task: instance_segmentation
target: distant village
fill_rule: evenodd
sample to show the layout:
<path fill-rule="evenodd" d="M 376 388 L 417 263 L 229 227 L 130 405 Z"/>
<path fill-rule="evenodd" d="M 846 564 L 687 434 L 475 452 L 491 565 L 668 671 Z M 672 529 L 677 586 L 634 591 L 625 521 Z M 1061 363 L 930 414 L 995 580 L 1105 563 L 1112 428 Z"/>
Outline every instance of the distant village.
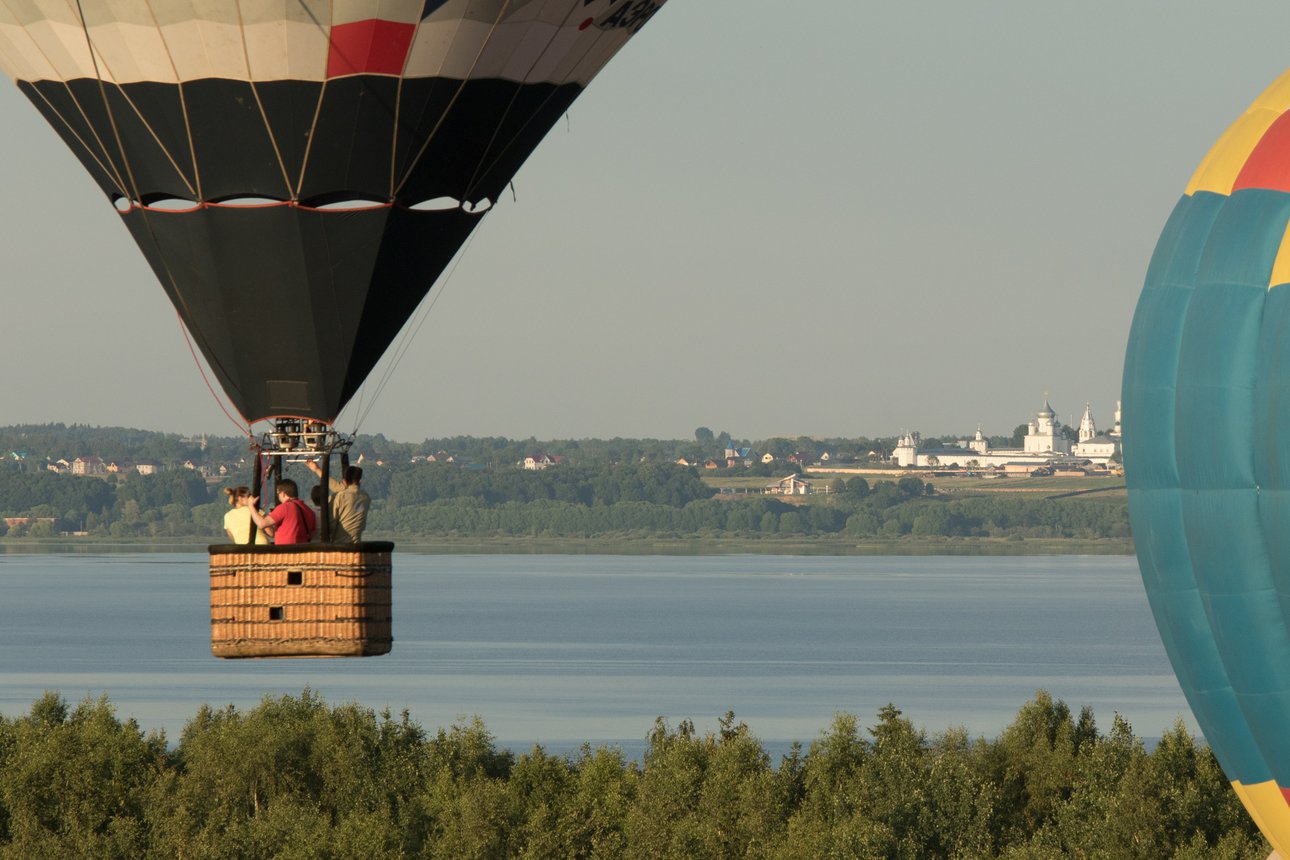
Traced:
<path fill-rule="evenodd" d="M 896 470 L 925 470 L 937 477 L 973 476 L 1066 477 L 1122 475 L 1120 406 L 1117 401 L 1112 429 L 1100 432 L 1087 402 L 1077 432 L 1068 434 L 1047 401 L 1028 424 L 1021 448 L 993 448 L 978 426 L 975 435 L 926 448 L 919 432 L 902 433 L 890 452 L 870 450 L 861 462 L 841 460 L 827 451 L 791 454 L 785 460 L 803 472 L 827 475 L 886 473 Z M 750 466 L 758 462 L 772 466 L 778 459 L 769 453 L 758 455 L 749 449 L 728 448 L 721 460 L 710 458 L 699 463 L 681 457 L 677 463 L 712 470 Z M 767 486 L 762 492 L 777 494 L 809 494 L 818 490 L 799 473 Z"/>
<path fill-rule="evenodd" d="M 1051 405 L 1047 401 L 1030 422 L 1021 449 L 992 449 L 979 428 L 973 438 L 959 440 L 934 449 L 921 448 L 919 433 L 903 435 L 890 457 L 899 467 L 977 469 L 987 469 L 1008 474 L 1035 475 L 1062 472 L 1078 475 L 1117 470 L 1121 457 L 1120 403 L 1116 404 L 1113 427 L 1105 432 L 1099 432 L 1088 402 L 1073 441 L 1058 421 Z"/>
<path fill-rule="evenodd" d="M 70 461 L 64 458 L 48 461 L 45 465 L 46 470 L 59 474 L 68 474 L 76 476 L 101 476 L 127 474 L 133 472 L 143 475 L 153 475 L 167 470 L 167 465 L 155 460 L 126 461 L 122 460 L 107 460 L 91 455 L 78 456 Z M 200 465 L 190 460 L 182 464 L 183 468 L 195 471 L 209 477 L 215 474 L 222 476 L 229 474 L 229 466 L 221 465 L 217 468 L 204 464 Z M 11 452 L 11 458 L 21 461 L 25 459 L 23 452 Z"/>
<path fill-rule="evenodd" d="M 124 476 L 135 473 L 146 476 L 174 470 L 188 470 L 209 479 L 236 478 L 249 474 L 252 462 L 244 456 L 227 462 L 214 463 L 192 459 L 168 462 L 151 459 L 106 459 L 93 455 L 80 455 L 73 458 L 47 458 L 43 464 L 33 463 L 25 451 L 10 450 L 3 458 L 13 461 L 27 469 L 42 469 L 58 474 L 87 477 Z M 429 454 L 411 456 L 408 461 L 414 464 L 445 463 L 458 465 L 464 468 L 483 468 L 476 464 L 444 451 Z M 514 465 L 527 470 L 538 470 L 565 463 L 565 457 L 534 453 Z M 204 437 L 185 440 L 205 451 Z M 383 459 L 375 459 L 365 463 L 379 468 L 389 464 Z M 361 454 L 355 463 L 364 464 L 366 458 Z"/>
<path fill-rule="evenodd" d="M 715 472 L 762 466 L 779 472 L 786 466 L 798 473 L 768 485 L 763 492 L 797 494 L 812 492 L 810 481 L 801 476 L 806 473 L 843 475 L 900 470 L 926 470 L 939 477 L 961 475 L 1036 476 L 1077 476 L 1119 474 L 1121 449 L 1120 409 L 1117 401 L 1111 428 L 1100 432 L 1088 403 L 1074 433 L 1062 427 L 1052 406 L 1046 401 L 1027 425 L 1021 448 L 993 448 L 978 426 L 975 436 L 925 445 L 919 432 L 900 433 L 890 450 L 876 448 L 843 456 L 824 449 L 778 456 L 728 444 L 721 457 L 678 457 L 677 464 Z M 248 457 L 221 463 L 189 461 L 168 463 L 150 459 L 110 460 L 89 454 L 71 457 L 47 458 L 42 467 L 54 473 L 91 477 L 119 476 L 134 473 L 148 476 L 170 469 L 188 469 L 210 480 L 244 476 L 251 468 Z M 537 452 L 513 464 L 523 470 L 537 471 L 565 464 L 565 456 Z M 465 468 L 483 468 L 451 453 L 442 451 L 411 456 L 411 463 L 453 463 Z M 29 469 L 36 467 L 22 451 L 9 451 L 5 456 Z M 201 450 L 206 450 L 205 436 L 188 440 Z M 387 464 L 379 458 L 368 464 L 379 467 Z"/>
<path fill-rule="evenodd" d="M 54 473 L 88 477 L 122 476 L 134 473 L 147 476 L 179 468 L 193 471 L 207 478 L 217 478 L 248 471 L 251 462 L 245 457 L 227 463 L 200 462 L 192 459 L 167 463 L 152 459 L 106 459 L 93 455 L 83 454 L 72 457 L 46 458 L 43 469 Z M 33 467 L 27 452 L 14 450 L 7 453 L 6 458 L 15 461 L 29 469 Z M 205 435 L 184 440 L 204 452 L 207 448 Z"/>

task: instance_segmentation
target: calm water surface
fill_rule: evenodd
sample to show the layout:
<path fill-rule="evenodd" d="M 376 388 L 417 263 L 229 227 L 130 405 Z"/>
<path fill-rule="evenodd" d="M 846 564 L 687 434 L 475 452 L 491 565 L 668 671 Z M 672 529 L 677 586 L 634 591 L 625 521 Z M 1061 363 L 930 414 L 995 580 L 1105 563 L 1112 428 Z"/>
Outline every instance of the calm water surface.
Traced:
<path fill-rule="evenodd" d="M 1104 730 L 1119 710 L 1142 736 L 1157 736 L 1179 716 L 1198 732 L 1160 646 L 1133 558 L 1097 556 L 991 557 L 575 556 L 539 555 L 395 555 L 395 650 L 388 656 L 367 659 L 223 661 L 210 657 L 207 559 L 204 553 L 0 556 L 0 712 L 20 716 L 48 688 L 72 700 L 107 693 L 121 714 L 175 738 L 202 703 L 252 708 L 264 695 L 299 694 L 307 685 L 333 703 L 356 701 L 375 709 L 407 710 L 428 730 L 477 714 L 504 745 L 523 750 L 536 741 L 564 751 L 585 740 L 636 749 L 657 715 L 715 730 L 717 717 L 731 709 L 771 748 L 818 736 L 839 709 L 857 714 L 867 726 L 888 701 L 929 732 L 960 724 L 975 734 L 995 736 L 1040 687 L 1076 708 L 1092 705 Z"/>

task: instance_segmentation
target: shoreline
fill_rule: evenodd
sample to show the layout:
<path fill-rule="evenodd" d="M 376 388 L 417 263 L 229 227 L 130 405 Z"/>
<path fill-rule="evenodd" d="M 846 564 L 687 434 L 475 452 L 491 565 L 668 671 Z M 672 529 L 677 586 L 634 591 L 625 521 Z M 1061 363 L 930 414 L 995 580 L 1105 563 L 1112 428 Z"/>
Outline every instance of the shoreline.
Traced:
<path fill-rule="evenodd" d="M 398 540 L 378 533 L 373 539 L 394 540 L 398 552 L 421 554 L 603 555 L 733 555 L 744 554 L 797 556 L 908 555 L 987 556 L 1047 555 L 1134 555 L 1132 539 L 1020 538 L 953 537 L 857 541 L 828 538 L 682 538 L 678 537 L 588 538 L 579 539 L 506 536 L 486 539 L 441 537 Z M 177 538 L 166 540 L 120 540 L 85 538 L 0 538 L 0 554 L 203 552 L 218 539 Z"/>

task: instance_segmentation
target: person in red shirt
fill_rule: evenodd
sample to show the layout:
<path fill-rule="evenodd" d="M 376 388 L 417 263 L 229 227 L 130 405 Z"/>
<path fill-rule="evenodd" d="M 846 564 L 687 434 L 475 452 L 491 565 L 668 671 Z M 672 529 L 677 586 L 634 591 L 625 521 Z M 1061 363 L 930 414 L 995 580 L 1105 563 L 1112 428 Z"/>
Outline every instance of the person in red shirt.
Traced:
<path fill-rule="evenodd" d="M 279 504 L 266 516 L 262 515 L 251 506 L 252 517 L 260 528 L 272 528 L 274 541 L 276 545 L 309 543 L 316 527 L 316 519 L 313 510 L 298 498 L 297 484 L 292 479 L 283 479 L 275 484 L 275 491 Z"/>

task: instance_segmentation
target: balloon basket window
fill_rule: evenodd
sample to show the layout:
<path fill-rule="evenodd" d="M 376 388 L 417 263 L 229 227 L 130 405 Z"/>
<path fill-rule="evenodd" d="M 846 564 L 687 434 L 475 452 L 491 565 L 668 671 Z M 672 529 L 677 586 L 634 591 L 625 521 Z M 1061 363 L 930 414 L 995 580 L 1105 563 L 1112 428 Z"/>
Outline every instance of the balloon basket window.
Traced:
<path fill-rule="evenodd" d="M 210 547 L 212 654 L 222 658 L 312 657 L 354 657 L 387 654 L 392 647 L 392 542 L 366 542 L 354 545 L 314 544 L 279 546 L 216 545 Z"/>

